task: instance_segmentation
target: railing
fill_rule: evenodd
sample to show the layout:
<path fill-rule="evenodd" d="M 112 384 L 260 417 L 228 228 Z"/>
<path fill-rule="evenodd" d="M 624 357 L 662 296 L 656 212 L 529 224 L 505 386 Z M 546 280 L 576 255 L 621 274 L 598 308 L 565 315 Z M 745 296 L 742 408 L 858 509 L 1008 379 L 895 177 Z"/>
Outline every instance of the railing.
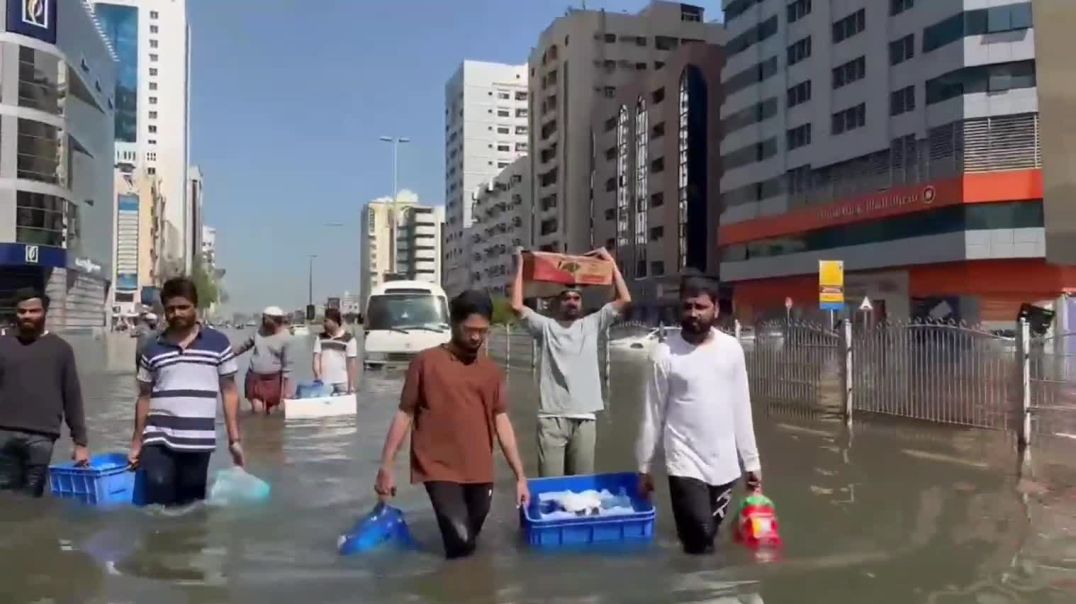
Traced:
<path fill-rule="evenodd" d="M 744 348 L 753 400 L 758 404 L 812 416 L 841 416 L 850 423 L 854 414 L 868 413 L 936 423 L 1010 432 L 1016 434 L 1022 446 L 1029 445 L 1033 435 L 1057 435 L 1076 438 L 1076 333 L 1063 332 L 1033 339 L 1025 322 L 1014 338 L 962 324 L 935 322 L 895 322 L 864 326 L 843 322 L 837 328 L 794 321 L 778 321 L 749 326 L 731 325 L 726 329 Z M 520 326 L 496 327 L 487 344 L 487 354 L 507 367 L 536 370 L 540 361 L 535 340 Z M 636 347 L 619 347 L 645 362 L 646 350 L 662 338 L 654 326 L 624 321 L 613 326 L 601 339 L 598 359 L 606 382 L 620 364 L 614 366 L 610 343 L 627 337 L 645 336 Z"/>

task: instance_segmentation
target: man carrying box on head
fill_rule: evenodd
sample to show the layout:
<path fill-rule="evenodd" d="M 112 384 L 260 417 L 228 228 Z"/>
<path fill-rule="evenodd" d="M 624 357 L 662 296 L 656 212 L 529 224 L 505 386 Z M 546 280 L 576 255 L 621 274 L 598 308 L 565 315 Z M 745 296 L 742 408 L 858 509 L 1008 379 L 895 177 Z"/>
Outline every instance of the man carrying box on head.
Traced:
<path fill-rule="evenodd" d="M 603 248 L 587 254 L 611 264 L 612 280 L 616 294 L 616 299 L 591 315 L 582 318 L 582 294 L 576 286 L 568 286 L 560 293 L 555 317 L 542 316 L 524 305 L 524 264 L 521 252 L 517 250 L 516 271 L 511 300 L 512 309 L 538 343 L 538 353 L 540 360 L 540 402 L 537 436 L 540 477 L 593 473 L 596 441 L 596 412 L 604 409 L 599 366 L 598 345 L 600 336 L 619 316 L 631 301 L 630 293 L 616 263 L 607 250 Z"/>

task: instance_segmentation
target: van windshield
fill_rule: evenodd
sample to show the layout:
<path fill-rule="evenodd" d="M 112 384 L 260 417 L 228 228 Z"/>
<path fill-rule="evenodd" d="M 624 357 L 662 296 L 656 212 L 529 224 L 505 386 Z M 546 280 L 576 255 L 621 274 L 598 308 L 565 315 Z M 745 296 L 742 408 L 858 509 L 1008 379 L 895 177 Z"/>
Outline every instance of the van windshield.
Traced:
<path fill-rule="evenodd" d="M 365 330 L 404 330 L 419 329 L 435 331 L 441 331 L 449 329 L 447 307 L 443 297 L 426 294 L 395 294 L 370 297 L 366 313 Z"/>

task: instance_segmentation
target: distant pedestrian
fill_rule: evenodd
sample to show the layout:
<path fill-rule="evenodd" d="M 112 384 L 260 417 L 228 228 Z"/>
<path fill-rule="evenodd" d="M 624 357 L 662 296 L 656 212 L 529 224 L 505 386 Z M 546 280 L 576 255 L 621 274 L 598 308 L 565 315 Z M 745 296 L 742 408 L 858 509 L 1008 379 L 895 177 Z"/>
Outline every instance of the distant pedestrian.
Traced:
<path fill-rule="evenodd" d="M 61 432 L 61 420 L 65 420 L 74 443 L 73 459 L 81 466 L 89 462 L 82 394 L 73 350 L 66 341 L 45 329 L 49 302 L 48 295 L 24 288 L 16 293 L 16 327 L 13 333 L 0 336 L 0 490 L 21 492 L 36 497 L 43 495 L 54 444 Z"/>
<path fill-rule="evenodd" d="M 137 372 L 139 360 L 145 348 L 157 338 L 160 332 L 158 321 L 158 317 L 155 313 L 149 312 L 143 315 L 136 349 L 135 360 L 135 367 Z"/>
<path fill-rule="evenodd" d="M 261 324 L 258 330 L 234 351 L 237 357 L 249 350 L 253 350 L 249 368 L 245 380 L 245 394 L 255 413 L 272 413 L 274 409 L 281 405 L 284 398 L 290 397 L 293 387 L 294 354 L 291 349 L 293 338 L 285 323 L 285 312 L 277 306 L 270 306 L 263 311 Z"/>
<path fill-rule="evenodd" d="M 594 473 L 596 440 L 596 412 L 604 409 L 599 365 L 598 344 L 601 334 L 616 320 L 631 301 L 630 293 L 613 257 L 604 248 L 588 253 L 613 264 L 616 298 L 591 315 L 582 317 L 582 292 L 570 287 L 560 294 L 555 317 L 542 316 L 524 305 L 523 288 L 523 266 L 521 254 L 516 256 L 517 269 L 511 297 L 512 309 L 522 320 L 524 326 L 538 342 L 540 358 L 538 440 L 539 474 L 543 477 Z"/>
<path fill-rule="evenodd" d="M 230 454 L 235 465 L 244 466 L 238 419 L 239 399 L 234 377 L 237 372 L 237 365 L 227 337 L 214 329 L 200 325 L 197 320 L 198 292 L 193 282 L 186 278 L 173 278 L 164 283 L 160 293 L 168 327 L 147 347 L 141 358 L 138 379 L 140 388 L 136 407 L 135 426 L 129 457 L 132 466 L 139 466 L 144 470 L 146 503 L 169 506 L 188 504 L 205 498 L 209 459 L 216 446 L 217 398 L 221 398 Z"/>
<path fill-rule="evenodd" d="M 488 294 L 470 289 L 451 300 L 450 313 L 452 335 L 449 343 L 420 352 L 409 365 L 399 408 L 388 432 L 374 489 L 383 500 L 395 496 L 394 458 L 409 432 L 411 436 L 411 478 L 413 483 L 423 483 L 431 501 L 448 558 L 466 557 L 473 553 L 492 501 L 494 473 L 493 447 L 496 439 L 516 479 L 515 504 L 527 505 L 530 496 L 512 425 L 508 416 L 504 373 L 495 363 L 479 354 L 489 332 L 493 306 Z"/>
<path fill-rule="evenodd" d="M 315 340 L 313 350 L 313 369 L 315 378 L 332 387 L 334 394 L 349 394 L 355 392 L 357 383 L 357 364 L 358 348 L 356 338 L 344 328 L 340 311 L 334 308 L 326 308 L 323 325 L 324 330 Z"/>
<path fill-rule="evenodd" d="M 642 490 L 647 496 L 653 489 L 651 462 L 660 447 L 663 452 L 677 534 L 686 553 L 697 554 L 712 550 L 715 537 L 729 507 L 735 482 L 745 473 L 748 490 L 761 489 L 760 463 L 753 426 L 748 379 L 743 349 L 736 339 L 714 328 L 718 314 L 718 288 L 716 282 L 700 277 L 684 279 L 680 289 L 681 329 L 656 347 L 653 353 L 640 432 L 636 447 Z"/>

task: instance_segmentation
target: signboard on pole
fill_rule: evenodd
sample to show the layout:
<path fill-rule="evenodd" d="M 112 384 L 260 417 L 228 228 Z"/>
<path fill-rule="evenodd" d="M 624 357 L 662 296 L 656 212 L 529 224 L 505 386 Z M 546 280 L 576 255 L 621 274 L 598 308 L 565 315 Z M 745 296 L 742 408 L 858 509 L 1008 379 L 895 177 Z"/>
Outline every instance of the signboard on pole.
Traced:
<path fill-rule="evenodd" d="M 825 260 L 819 260 L 819 301 L 821 310 L 838 311 L 843 310 L 845 305 L 844 286 L 844 272 L 843 261 Z"/>

